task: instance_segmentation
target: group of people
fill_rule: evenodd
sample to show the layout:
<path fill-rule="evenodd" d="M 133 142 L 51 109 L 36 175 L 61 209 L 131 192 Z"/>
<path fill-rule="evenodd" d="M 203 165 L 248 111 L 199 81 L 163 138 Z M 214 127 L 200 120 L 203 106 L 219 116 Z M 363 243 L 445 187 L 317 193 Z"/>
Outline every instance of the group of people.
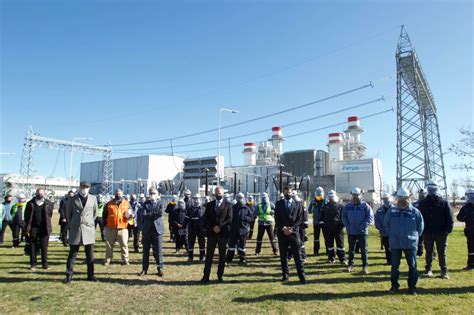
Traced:
<path fill-rule="evenodd" d="M 418 200 L 412 203 L 408 189 L 400 188 L 394 196 L 386 193 L 382 194 L 382 205 L 374 214 L 369 204 L 362 199 L 362 191 L 356 187 L 351 192 L 352 199 L 343 206 L 334 190 L 329 191 L 326 197 L 322 187 L 317 188 L 313 199 L 306 208 L 291 186 L 285 186 L 279 199 L 274 205 L 266 193 L 261 194 L 259 203 L 255 203 L 254 196 L 237 193 L 233 199 L 220 187 L 215 188 L 213 201 L 186 190 L 183 198 L 174 197 L 167 205 L 162 204 L 158 191 L 154 188 L 149 189 L 147 198 L 133 194 L 127 199 L 119 188 L 111 200 L 104 200 L 89 193 L 90 183 L 81 181 L 78 193 L 71 191 L 59 205 L 60 240 L 69 247 L 64 283 L 70 283 L 73 279 L 75 261 L 80 247 L 84 245 L 87 264 L 87 281 L 97 281 L 94 275 L 94 248 L 97 224 L 106 248 L 104 266 L 111 265 L 115 243 L 119 243 L 122 264 L 129 265 L 128 243 L 132 236 L 135 253 L 142 244 L 142 269 L 139 276 L 148 274 L 150 255 L 152 249 L 158 276 L 164 276 L 163 237 L 165 228 L 163 217 L 167 212 L 171 238 L 176 244 L 176 254 L 182 248 L 186 249 L 188 263 L 193 263 L 196 239 L 199 247 L 199 261 L 205 263 L 201 283 L 209 283 L 215 249 L 218 248 L 217 281 L 223 283 L 226 264 L 230 264 L 237 255 L 241 264 L 247 264 L 246 246 L 247 240 L 252 238 L 255 223 L 258 222 L 257 238 L 255 256 L 260 254 L 265 232 L 268 236 L 274 256 L 279 254 L 283 281 L 289 281 L 288 259 L 294 260 L 300 283 L 306 284 L 304 265 L 307 256 L 305 245 L 310 214 L 313 222 L 313 254 L 318 256 L 320 249 L 320 236 L 322 231 L 329 263 L 335 263 L 336 256 L 349 272 L 354 272 L 354 259 L 356 251 L 360 251 L 362 262 L 362 272 L 368 275 L 368 226 L 374 223 L 380 234 L 385 253 L 387 264 L 391 265 L 391 294 L 399 290 L 399 265 L 403 253 L 409 266 L 408 287 L 410 294 L 415 294 L 418 277 L 417 256 L 421 256 L 423 245 L 426 253 L 425 276 L 433 277 L 432 264 L 436 249 L 442 278 L 449 279 L 446 257 L 447 239 L 453 228 L 454 218 L 449 203 L 438 194 L 438 186 L 433 182 L 429 182 L 426 187 L 427 195 L 420 191 Z M 48 244 L 52 229 L 51 222 L 54 204 L 45 198 L 44 189 L 38 189 L 34 198 L 28 201 L 24 195 L 18 195 L 18 202 L 13 203 L 13 196 L 6 196 L 5 201 L 1 206 L 2 222 L 0 238 L 1 243 L 6 227 L 10 226 L 13 236 L 13 247 L 17 247 L 25 238 L 27 245 L 31 270 L 35 270 L 37 253 L 41 252 L 42 268 L 48 269 Z M 466 202 L 456 218 L 466 224 L 465 231 L 468 248 L 468 260 L 466 270 L 474 269 L 474 189 L 466 191 Z M 346 230 L 349 249 L 347 259 L 344 245 L 344 230 Z"/>

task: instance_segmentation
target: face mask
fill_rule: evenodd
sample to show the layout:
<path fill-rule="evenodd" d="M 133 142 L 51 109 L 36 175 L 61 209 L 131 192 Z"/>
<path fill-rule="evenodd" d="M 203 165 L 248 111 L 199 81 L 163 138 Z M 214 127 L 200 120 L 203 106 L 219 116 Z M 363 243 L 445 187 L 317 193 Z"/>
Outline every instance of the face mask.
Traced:
<path fill-rule="evenodd" d="M 247 202 L 248 205 L 253 205 L 253 200 L 250 200 L 248 201 Z"/>
<path fill-rule="evenodd" d="M 317 196 L 316 195 L 315 200 L 320 201 L 321 201 L 325 198 L 321 196 Z"/>
<path fill-rule="evenodd" d="M 223 197 L 224 196 L 218 195 L 216 195 L 216 200 L 220 201 Z"/>
<path fill-rule="evenodd" d="M 43 199 L 44 197 L 44 195 L 40 194 L 37 193 L 36 195 L 36 199 L 39 200 Z"/>
<path fill-rule="evenodd" d="M 183 202 L 178 202 L 178 208 L 181 210 L 185 209 L 185 203 Z"/>
<path fill-rule="evenodd" d="M 398 207 L 404 209 L 408 207 L 409 203 L 408 199 L 401 198 L 397 200 L 397 203 Z"/>
<path fill-rule="evenodd" d="M 131 202 L 135 202 L 136 200 L 136 198 L 131 198 Z"/>
<path fill-rule="evenodd" d="M 151 194 L 150 197 L 151 200 L 156 201 L 158 199 L 158 195 L 156 194 Z"/>
<path fill-rule="evenodd" d="M 82 196 L 87 196 L 89 192 L 89 188 L 81 188 L 80 193 Z"/>
<path fill-rule="evenodd" d="M 470 204 L 474 204 L 474 194 L 468 194 L 467 197 L 467 202 L 472 203 Z"/>
<path fill-rule="evenodd" d="M 122 200 L 122 196 L 120 195 L 115 195 L 115 200 L 118 201 Z"/>
<path fill-rule="evenodd" d="M 428 195 L 433 196 L 435 196 L 437 194 L 438 188 L 439 187 L 433 186 L 428 186 L 427 190 L 428 194 Z"/>
<path fill-rule="evenodd" d="M 194 200 L 192 201 L 193 203 L 194 208 L 195 207 L 199 207 L 200 205 L 200 200 Z"/>
<path fill-rule="evenodd" d="M 291 193 L 287 193 L 289 194 L 284 194 L 284 198 L 287 200 L 290 200 L 291 198 Z"/>
<path fill-rule="evenodd" d="M 236 198 L 236 203 L 241 204 L 243 203 L 243 199 L 241 198 Z"/>
<path fill-rule="evenodd" d="M 388 199 L 383 199 L 383 204 L 386 208 L 387 207 L 390 205 L 390 200 Z"/>
<path fill-rule="evenodd" d="M 359 196 L 353 196 L 352 198 L 352 202 L 356 204 L 356 203 L 360 203 L 360 199 Z"/>

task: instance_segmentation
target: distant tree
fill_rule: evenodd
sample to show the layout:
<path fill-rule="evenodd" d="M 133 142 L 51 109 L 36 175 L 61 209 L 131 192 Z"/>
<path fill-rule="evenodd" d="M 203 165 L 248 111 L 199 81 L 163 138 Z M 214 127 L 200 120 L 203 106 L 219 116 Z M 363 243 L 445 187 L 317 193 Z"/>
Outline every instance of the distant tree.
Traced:
<path fill-rule="evenodd" d="M 474 132 L 469 129 L 459 129 L 462 136 L 461 140 L 457 143 L 451 145 L 448 149 L 448 151 L 454 153 L 459 158 L 460 162 L 450 166 L 454 169 L 464 172 L 466 177 L 457 181 L 457 186 L 463 187 L 465 188 L 472 187 L 474 179 L 473 180 L 474 162 Z"/>

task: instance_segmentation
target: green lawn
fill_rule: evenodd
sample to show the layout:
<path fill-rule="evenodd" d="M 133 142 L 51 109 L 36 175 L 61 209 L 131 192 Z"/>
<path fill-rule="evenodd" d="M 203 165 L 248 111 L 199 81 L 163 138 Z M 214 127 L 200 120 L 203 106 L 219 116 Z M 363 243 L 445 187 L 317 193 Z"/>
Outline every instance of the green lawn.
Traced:
<path fill-rule="evenodd" d="M 140 279 L 137 274 L 141 269 L 141 254 L 131 254 L 131 266 L 118 265 L 120 255 L 117 248 L 114 258 L 116 263 L 107 267 L 101 266 L 104 256 L 104 244 L 99 241 L 96 246 L 96 273 L 99 283 L 86 283 L 86 269 L 83 250 L 79 255 L 74 282 L 69 285 L 63 284 L 67 249 L 59 243 L 51 243 L 49 253 L 51 269 L 46 271 L 40 269 L 35 272 L 29 271 L 28 257 L 23 256 L 23 249 L 11 249 L 10 235 L 8 231 L 5 245 L 0 248 L 0 297 L 2 313 L 77 313 L 81 312 L 108 313 L 116 312 L 127 313 L 159 312 L 184 313 L 215 313 L 219 312 L 248 314 L 257 313 L 354 313 L 358 312 L 393 313 L 416 313 L 420 312 L 462 314 L 473 313 L 474 297 L 474 273 L 460 270 L 466 265 L 466 242 L 460 227 L 449 236 L 448 261 L 451 279 L 445 280 L 438 278 L 427 279 L 420 277 L 418 296 L 406 295 L 407 266 L 403 262 L 401 266 L 401 292 L 393 296 L 386 293 L 390 286 L 389 275 L 390 267 L 385 265 L 376 230 L 372 228 L 369 240 L 369 266 L 371 273 L 365 276 L 360 273 L 360 257 L 356 256 L 356 273 L 348 274 L 340 264 L 331 265 L 326 262 L 325 256 L 309 257 L 305 266 L 308 282 L 306 286 L 299 285 L 294 264 L 290 262 L 290 283 L 280 284 L 280 266 L 278 257 L 271 255 L 269 244 L 264 242 L 263 255 L 256 257 L 250 254 L 248 267 L 233 265 L 226 268 L 224 285 L 215 282 L 216 265 L 212 266 L 211 285 L 203 286 L 197 284 L 202 275 L 203 264 L 186 265 L 184 253 L 176 256 L 171 243 L 165 243 L 165 278 L 160 278 L 152 274 Z M 251 240 L 248 247 L 248 254 L 254 253 L 255 240 Z M 439 269 L 435 260 L 434 273 L 439 276 Z M 419 263 L 419 270 L 423 269 L 424 263 L 422 259 Z M 307 247 L 311 250 L 312 244 L 308 242 Z"/>

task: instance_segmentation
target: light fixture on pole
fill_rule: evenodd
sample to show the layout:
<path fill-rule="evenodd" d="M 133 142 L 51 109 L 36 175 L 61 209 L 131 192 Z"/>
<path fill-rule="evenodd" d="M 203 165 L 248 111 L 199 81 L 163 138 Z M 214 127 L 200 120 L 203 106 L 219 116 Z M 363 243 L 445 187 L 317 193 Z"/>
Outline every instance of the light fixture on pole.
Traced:
<path fill-rule="evenodd" d="M 217 185 L 220 185 L 220 176 L 219 172 L 220 160 L 220 142 L 221 134 L 220 136 L 221 122 L 221 116 L 222 112 L 229 112 L 233 114 L 239 113 L 239 111 L 232 109 L 220 108 L 218 118 L 218 131 L 217 158 Z"/>

